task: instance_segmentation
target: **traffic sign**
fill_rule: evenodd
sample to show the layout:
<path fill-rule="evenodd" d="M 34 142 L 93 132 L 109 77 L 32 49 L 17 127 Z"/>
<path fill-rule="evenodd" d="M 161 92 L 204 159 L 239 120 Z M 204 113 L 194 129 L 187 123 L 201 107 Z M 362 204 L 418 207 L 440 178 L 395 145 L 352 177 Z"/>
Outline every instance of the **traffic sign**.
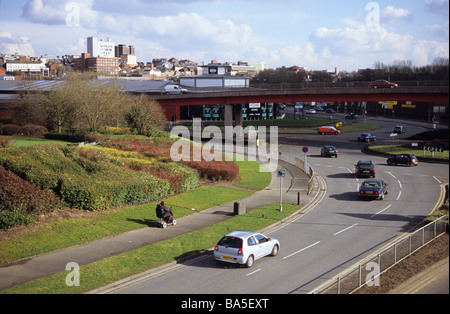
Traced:
<path fill-rule="evenodd" d="M 278 177 L 283 178 L 281 177 L 285 177 L 285 171 L 283 170 L 279 170 L 278 173 Z"/>
<path fill-rule="evenodd" d="M 304 154 L 308 153 L 309 149 L 308 147 L 303 147 L 302 149 L 303 153 L 306 153 Z"/>

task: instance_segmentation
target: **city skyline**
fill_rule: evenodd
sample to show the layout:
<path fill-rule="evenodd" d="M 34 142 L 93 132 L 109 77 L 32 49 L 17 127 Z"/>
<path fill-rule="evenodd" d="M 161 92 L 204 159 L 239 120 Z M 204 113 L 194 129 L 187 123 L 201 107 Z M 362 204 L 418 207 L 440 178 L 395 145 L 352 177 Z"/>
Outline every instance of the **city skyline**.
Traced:
<path fill-rule="evenodd" d="M 373 66 L 375 62 L 391 64 L 398 60 L 410 60 L 415 67 L 430 64 L 436 57 L 449 57 L 449 0 L 384 1 L 314 0 L 310 1 L 294 0 L 267 1 L 263 0 L 181 0 L 153 1 L 131 0 L 126 2 L 115 0 L 108 1 L 90 0 L 20 0 L 12 1 L 0 0 L 0 53 L 17 53 L 30 56 L 80 54 L 87 51 L 87 38 L 93 36 L 103 39 L 111 38 L 116 44 L 126 44 L 135 46 L 138 61 L 145 62 L 161 57 L 193 60 L 200 63 L 208 63 L 212 60 L 236 62 L 240 60 L 253 63 L 264 62 L 272 68 L 295 65 L 316 70 L 343 70 L 352 71 Z"/>

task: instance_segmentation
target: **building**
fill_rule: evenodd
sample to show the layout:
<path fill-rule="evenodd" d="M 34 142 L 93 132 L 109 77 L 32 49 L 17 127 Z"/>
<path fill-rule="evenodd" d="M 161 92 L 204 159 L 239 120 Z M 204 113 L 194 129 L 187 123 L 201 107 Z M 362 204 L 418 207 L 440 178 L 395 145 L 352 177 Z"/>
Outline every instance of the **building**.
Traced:
<path fill-rule="evenodd" d="M 115 47 L 115 43 L 108 38 L 106 41 L 100 40 L 96 37 L 88 37 L 87 40 L 87 51 L 92 57 L 109 58 L 114 58 L 116 57 L 115 52 L 116 52 Z"/>
<path fill-rule="evenodd" d="M 90 53 L 83 53 L 81 58 L 74 59 L 74 70 L 84 73 L 85 72 L 91 72 L 117 76 L 120 70 L 119 65 L 119 59 L 114 57 L 113 58 L 95 57 L 91 57 Z"/>
<path fill-rule="evenodd" d="M 239 76 L 233 76 L 231 75 L 233 67 L 229 64 L 224 64 L 213 62 L 205 66 L 200 66 L 202 75 L 194 76 L 185 76 L 180 77 L 180 85 L 188 87 L 197 88 L 250 88 L 250 81 L 249 77 Z"/>
<path fill-rule="evenodd" d="M 24 73 L 25 74 L 41 74 L 45 76 L 49 76 L 49 70 L 46 66 L 44 62 L 40 61 L 7 61 L 6 64 L 6 72 L 13 72 L 20 71 Z"/>

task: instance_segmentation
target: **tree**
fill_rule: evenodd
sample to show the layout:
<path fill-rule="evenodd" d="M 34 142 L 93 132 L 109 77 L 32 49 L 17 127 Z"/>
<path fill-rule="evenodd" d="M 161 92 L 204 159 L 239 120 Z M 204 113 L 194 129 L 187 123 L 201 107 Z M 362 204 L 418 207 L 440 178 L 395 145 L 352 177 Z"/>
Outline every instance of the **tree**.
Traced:
<path fill-rule="evenodd" d="M 125 116 L 127 122 L 132 131 L 137 133 L 141 135 L 150 136 L 155 132 L 163 130 L 166 120 L 164 114 L 160 105 L 156 101 L 148 99 L 145 95 L 135 96 L 135 97 L 129 111 Z"/>

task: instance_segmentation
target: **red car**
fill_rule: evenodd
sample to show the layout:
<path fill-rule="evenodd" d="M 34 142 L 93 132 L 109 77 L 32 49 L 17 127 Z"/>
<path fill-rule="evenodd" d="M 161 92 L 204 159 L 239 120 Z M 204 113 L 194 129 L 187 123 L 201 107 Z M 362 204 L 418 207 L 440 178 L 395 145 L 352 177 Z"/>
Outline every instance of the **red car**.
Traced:
<path fill-rule="evenodd" d="M 388 81 L 384 80 L 378 80 L 371 83 L 371 88 L 398 88 L 398 84 L 396 83 L 392 83 Z"/>

